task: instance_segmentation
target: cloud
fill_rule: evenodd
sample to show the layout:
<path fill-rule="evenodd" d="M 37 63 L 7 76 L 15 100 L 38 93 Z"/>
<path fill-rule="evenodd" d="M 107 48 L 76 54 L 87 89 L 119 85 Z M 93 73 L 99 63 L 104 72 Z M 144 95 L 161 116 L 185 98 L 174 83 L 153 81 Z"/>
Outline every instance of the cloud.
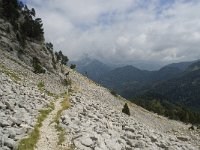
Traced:
<path fill-rule="evenodd" d="M 198 59 L 200 58 L 200 15 L 198 12 L 200 9 L 200 1 L 196 0 L 187 1 L 185 0 L 171 0 L 167 1 L 163 0 L 110 0 L 57 0 L 27 0 L 27 6 L 36 8 L 37 16 L 42 18 L 44 24 L 46 40 L 54 43 L 54 49 L 61 50 L 72 59 L 76 59 L 87 53 L 93 57 L 100 59 L 107 62 L 119 63 L 142 62 L 157 62 L 163 64 L 174 62 Z"/>

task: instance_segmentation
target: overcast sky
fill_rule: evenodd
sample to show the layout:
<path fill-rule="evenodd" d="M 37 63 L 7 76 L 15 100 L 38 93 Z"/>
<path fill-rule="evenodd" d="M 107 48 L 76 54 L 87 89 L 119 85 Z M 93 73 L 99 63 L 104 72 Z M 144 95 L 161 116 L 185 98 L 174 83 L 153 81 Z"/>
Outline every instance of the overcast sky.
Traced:
<path fill-rule="evenodd" d="M 53 43 L 56 50 L 61 50 L 72 59 L 77 59 L 86 53 L 93 57 L 106 61 L 110 61 L 114 63 L 148 62 L 156 62 L 160 64 L 192 60 L 200 58 L 200 0 L 25 0 L 29 8 L 34 7 L 38 17 L 42 18 L 44 25 L 46 41 L 50 41 Z"/>

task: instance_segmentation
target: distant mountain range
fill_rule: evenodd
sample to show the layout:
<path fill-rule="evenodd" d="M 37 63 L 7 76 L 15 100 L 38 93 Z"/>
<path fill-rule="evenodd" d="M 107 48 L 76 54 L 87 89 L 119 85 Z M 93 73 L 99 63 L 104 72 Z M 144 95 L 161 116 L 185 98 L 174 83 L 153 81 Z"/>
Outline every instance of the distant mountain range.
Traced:
<path fill-rule="evenodd" d="M 76 64 L 77 67 L 76 68 L 77 71 L 85 76 L 86 76 L 94 81 L 99 82 L 101 76 L 106 73 L 112 70 L 114 68 L 110 66 L 103 63 L 96 59 L 91 58 L 87 56 L 82 59 L 78 61 L 73 61 L 69 63 Z"/>
<path fill-rule="evenodd" d="M 147 94 L 153 95 L 158 100 L 158 95 L 165 98 L 171 103 L 180 104 L 195 111 L 200 111 L 200 61 L 183 62 L 170 64 L 156 71 L 152 71 L 142 70 L 130 65 L 122 67 L 117 68 L 113 68 L 95 59 L 88 58 L 89 57 L 77 62 L 72 62 L 77 64 L 77 70 L 84 75 L 86 75 L 91 79 L 100 84 L 116 92 L 122 96 L 128 99 L 134 99 L 140 96 L 147 95 Z"/>

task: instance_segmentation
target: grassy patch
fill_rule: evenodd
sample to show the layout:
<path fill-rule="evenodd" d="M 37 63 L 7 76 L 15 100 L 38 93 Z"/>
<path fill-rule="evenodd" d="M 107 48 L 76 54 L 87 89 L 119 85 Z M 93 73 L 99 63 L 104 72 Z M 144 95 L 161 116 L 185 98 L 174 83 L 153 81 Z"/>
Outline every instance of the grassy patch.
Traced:
<path fill-rule="evenodd" d="M 1 68 L 3 73 L 4 73 L 11 78 L 14 82 L 19 83 L 17 82 L 21 81 L 21 78 L 20 78 L 13 72 L 7 69 L 4 65 L 0 63 L 0 70 Z"/>
<path fill-rule="evenodd" d="M 69 108 L 70 106 L 69 102 L 68 97 L 69 96 L 65 95 L 63 101 L 61 103 L 62 108 L 58 111 L 56 117 L 55 115 L 54 122 L 56 123 L 55 127 L 58 133 L 58 143 L 56 144 L 61 145 L 65 140 L 65 134 L 66 134 L 64 129 L 59 125 L 59 119 L 61 116 L 63 111 Z"/>
<path fill-rule="evenodd" d="M 54 108 L 54 104 L 52 102 L 48 107 L 48 108 L 41 110 L 40 109 L 40 114 L 38 118 L 37 117 L 37 122 L 33 130 L 28 137 L 20 141 L 20 142 L 18 146 L 17 150 L 34 150 L 34 148 L 38 140 L 39 140 L 40 134 L 39 128 L 42 126 L 42 123 L 48 115 Z"/>
<path fill-rule="evenodd" d="M 49 96 L 54 97 L 56 99 L 60 98 L 59 97 L 59 95 L 54 93 L 50 93 L 52 92 L 46 90 L 45 87 L 45 85 L 43 81 L 40 81 L 37 86 L 40 91 L 45 93 Z"/>
<path fill-rule="evenodd" d="M 45 91 L 45 86 L 43 81 L 40 81 L 37 86 L 40 91 Z"/>
<path fill-rule="evenodd" d="M 58 138 L 58 143 L 56 144 L 61 145 L 65 140 L 65 134 L 66 134 L 64 129 L 60 126 L 59 125 L 55 125 L 55 127 L 57 131 L 58 133 L 59 131 Z"/>

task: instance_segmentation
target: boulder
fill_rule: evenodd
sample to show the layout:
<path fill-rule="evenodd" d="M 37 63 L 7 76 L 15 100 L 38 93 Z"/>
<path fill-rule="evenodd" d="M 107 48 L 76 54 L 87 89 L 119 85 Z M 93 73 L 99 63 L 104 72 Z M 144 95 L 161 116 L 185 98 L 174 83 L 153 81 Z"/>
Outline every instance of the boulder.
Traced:
<path fill-rule="evenodd" d="M 14 140 L 10 138 L 6 138 L 4 142 L 4 145 L 12 149 L 15 147 L 15 141 Z"/>

